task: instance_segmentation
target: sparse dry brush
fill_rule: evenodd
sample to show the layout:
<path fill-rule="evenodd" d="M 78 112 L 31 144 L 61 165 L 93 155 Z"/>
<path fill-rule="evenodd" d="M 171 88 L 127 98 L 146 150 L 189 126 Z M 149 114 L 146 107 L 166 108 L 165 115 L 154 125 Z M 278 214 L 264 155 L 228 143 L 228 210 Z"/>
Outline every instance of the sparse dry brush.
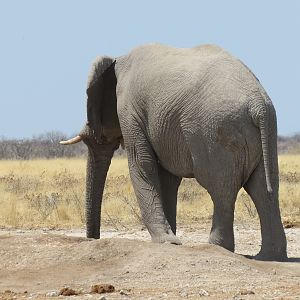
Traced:
<path fill-rule="evenodd" d="M 84 226 L 85 213 L 84 209 L 85 193 L 85 159 L 53 159 L 51 160 L 11 161 L 0 161 L 0 188 L 1 192 L 0 205 L 0 225 L 4 227 L 32 228 L 41 227 L 52 227 L 57 228 L 64 227 L 80 227 Z M 103 198 L 102 219 L 102 224 L 119 229 L 125 229 L 133 225 L 141 225 L 140 215 L 128 173 L 127 162 L 125 158 L 114 158 L 109 173 Z M 282 155 L 279 160 L 280 164 L 280 203 L 285 224 L 292 226 L 300 223 L 300 156 Z M 187 224 L 195 222 L 204 222 L 211 219 L 212 211 L 212 203 L 208 194 L 194 179 L 184 179 L 179 189 L 178 220 L 179 224 Z M 240 191 L 236 207 L 236 220 L 245 223 L 250 220 L 258 223 L 258 217 L 254 205 L 245 191 Z"/>

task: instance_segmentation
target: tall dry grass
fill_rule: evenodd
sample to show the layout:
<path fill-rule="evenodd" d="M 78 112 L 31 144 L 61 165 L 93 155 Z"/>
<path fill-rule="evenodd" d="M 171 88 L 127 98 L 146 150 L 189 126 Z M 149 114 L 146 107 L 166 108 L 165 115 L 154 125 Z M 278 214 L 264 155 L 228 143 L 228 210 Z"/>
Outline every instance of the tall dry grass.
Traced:
<path fill-rule="evenodd" d="M 81 159 L 54 159 L 50 160 L 14 161 L 0 161 L 0 226 L 5 227 L 30 228 L 43 227 L 64 228 L 84 226 L 85 214 L 84 210 L 85 188 L 85 161 Z M 127 228 L 133 225 L 141 224 L 140 215 L 129 176 L 126 159 L 115 158 L 112 163 L 108 176 L 103 200 L 102 219 L 102 224 L 112 226 L 117 229 Z M 296 224 L 300 222 L 300 156 L 287 155 L 279 157 L 280 169 L 280 203 L 282 211 L 283 220 L 290 224 Z M 205 222 L 211 219 L 212 211 L 212 203 L 207 192 L 192 179 L 184 179 L 179 190 L 178 215 L 178 223 L 187 224 L 195 222 Z M 258 222 L 258 217 L 251 200 L 245 192 L 241 189 L 236 205 L 235 219 L 240 222 Z"/>

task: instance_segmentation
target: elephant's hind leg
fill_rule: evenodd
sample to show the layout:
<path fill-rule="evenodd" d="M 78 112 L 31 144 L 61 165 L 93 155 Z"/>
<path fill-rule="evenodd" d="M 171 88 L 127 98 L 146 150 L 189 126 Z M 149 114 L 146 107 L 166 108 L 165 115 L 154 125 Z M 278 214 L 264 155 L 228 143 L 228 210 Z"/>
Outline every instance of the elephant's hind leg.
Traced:
<path fill-rule="evenodd" d="M 285 260 L 287 256 L 286 251 L 286 238 L 281 220 L 278 197 L 278 178 L 272 182 L 273 193 L 271 195 L 267 190 L 263 161 L 262 160 L 254 171 L 247 182 L 244 187 L 247 192 L 251 197 L 255 205 L 259 215 L 261 227 L 262 244 L 260 253 L 256 257 L 257 259 L 268 260 Z"/>
<path fill-rule="evenodd" d="M 225 151 L 220 145 L 214 155 L 209 156 L 207 151 L 203 151 L 205 159 L 201 160 L 200 156 L 194 155 L 194 160 L 195 164 L 194 171 L 196 179 L 201 185 L 207 189 L 212 199 L 214 205 L 212 226 L 209 238 L 209 243 L 221 246 L 231 251 L 234 251 L 234 236 L 233 227 L 235 203 L 238 191 L 240 189 L 239 180 L 236 164 L 235 157 L 225 149 Z"/>
<path fill-rule="evenodd" d="M 176 220 L 177 200 L 177 196 L 178 188 L 180 184 L 182 178 L 176 176 L 172 174 L 166 170 L 160 165 L 158 167 L 158 172 L 161 186 L 162 198 L 163 209 L 168 222 L 171 227 L 173 233 L 176 235 Z"/>
<path fill-rule="evenodd" d="M 234 212 L 235 204 L 237 193 L 232 191 L 225 185 L 223 189 L 219 189 L 218 188 L 219 192 L 210 193 L 213 201 L 214 207 L 212 226 L 209 239 L 209 243 L 221 246 L 233 252 L 234 250 L 234 234 L 233 230 Z M 222 192 L 219 191 L 222 190 Z"/>

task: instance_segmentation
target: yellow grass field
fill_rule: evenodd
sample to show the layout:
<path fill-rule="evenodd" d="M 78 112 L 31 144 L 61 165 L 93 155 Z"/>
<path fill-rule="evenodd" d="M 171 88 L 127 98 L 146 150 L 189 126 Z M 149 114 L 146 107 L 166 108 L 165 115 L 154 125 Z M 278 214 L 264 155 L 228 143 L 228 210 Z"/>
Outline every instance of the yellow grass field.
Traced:
<path fill-rule="evenodd" d="M 54 159 L 50 160 L 14 161 L 0 161 L 0 227 L 29 228 L 47 227 L 56 228 L 84 227 L 85 220 L 84 211 L 85 193 L 85 167 L 86 163 L 84 159 Z M 141 224 L 139 211 L 128 173 L 127 160 L 123 158 L 114 158 L 109 173 L 105 188 L 102 212 L 102 224 L 119 229 L 124 229 L 134 225 Z M 300 155 L 287 155 L 279 157 L 280 169 L 280 204 L 284 223 L 291 226 L 300 224 Z M 207 192 L 192 179 L 185 179 L 179 188 L 178 223 L 183 224 L 206 222 L 211 219 L 212 209 L 212 203 Z M 250 220 L 258 223 L 258 218 L 255 208 L 246 193 L 242 190 L 239 194 L 236 206 L 235 220 L 239 222 L 246 222 Z"/>

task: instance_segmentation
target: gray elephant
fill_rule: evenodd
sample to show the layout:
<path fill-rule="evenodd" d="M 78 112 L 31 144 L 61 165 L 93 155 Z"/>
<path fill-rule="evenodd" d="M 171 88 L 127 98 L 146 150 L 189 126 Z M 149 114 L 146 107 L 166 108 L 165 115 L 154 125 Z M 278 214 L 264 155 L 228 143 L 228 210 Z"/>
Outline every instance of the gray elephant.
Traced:
<path fill-rule="evenodd" d="M 243 187 L 251 196 L 259 215 L 261 226 L 262 243 L 261 250 L 255 258 L 266 260 L 286 260 L 286 239 L 281 220 L 278 198 L 278 184 L 277 132 L 276 115 L 272 102 L 256 77 L 243 63 L 219 47 L 210 44 L 189 49 L 178 49 L 158 44 L 151 44 L 138 47 L 128 54 L 114 59 L 106 56 L 96 58 L 89 75 L 87 91 L 87 123 L 78 136 L 61 144 L 72 144 L 82 140 L 87 144 L 89 152 L 87 165 L 86 200 L 87 238 L 100 238 L 100 220 L 102 195 L 107 173 L 114 152 L 123 142 L 127 151 L 130 176 L 141 211 L 142 218 L 153 240 L 160 243 L 180 244 L 180 240 L 176 237 L 176 212 L 178 187 L 183 177 L 194 178 L 210 193 L 214 206 L 213 218 L 209 241 L 234 252 L 234 241 L 233 224 L 235 203 L 238 191 Z"/>

